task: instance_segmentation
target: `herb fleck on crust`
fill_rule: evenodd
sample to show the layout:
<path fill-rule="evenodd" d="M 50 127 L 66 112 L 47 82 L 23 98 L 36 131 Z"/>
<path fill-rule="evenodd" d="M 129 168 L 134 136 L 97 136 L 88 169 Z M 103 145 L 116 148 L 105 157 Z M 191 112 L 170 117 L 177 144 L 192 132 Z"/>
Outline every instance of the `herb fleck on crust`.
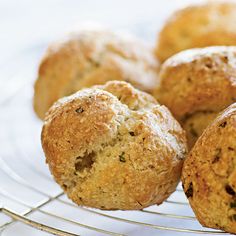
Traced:
<path fill-rule="evenodd" d="M 203 226 L 221 229 L 231 233 L 236 233 L 236 151 L 236 104 L 234 103 L 222 112 L 204 132 L 200 137 L 189 154 L 185 161 L 182 173 L 182 181 L 184 190 L 191 206 L 196 215 L 197 218 Z M 194 186 L 194 191 L 190 191 L 189 186 Z"/>
<path fill-rule="evenodd" d="M 153 97 L 136 89 L 126 82 L 112 81 L 104 85 L 82 90 L 73 95 L 58 101 L 49 111 L 46 117 L 42 132 L 42 144 L 47 162 L 54 177 L 71 199 L 79 205 L 104 209 L 141 209 L 154 204 L 160 204 L 174 191 L 179 181 L 183 162 L 187 150 L 185 133 L 166 107 L 159 105 Z M 79 113 L 74 111 L 79 108 Z M 84 109 L 81 114 L 81 107 Z"/>

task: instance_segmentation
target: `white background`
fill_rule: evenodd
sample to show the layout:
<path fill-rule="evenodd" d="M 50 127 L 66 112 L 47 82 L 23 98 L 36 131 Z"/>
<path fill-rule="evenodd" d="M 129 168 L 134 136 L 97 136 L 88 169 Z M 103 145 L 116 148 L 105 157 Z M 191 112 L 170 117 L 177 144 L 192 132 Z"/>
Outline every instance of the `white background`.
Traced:
<path fill-rule="evenodd" d="M 149 41 L 154 42 L 157 32 L 162 24 L 164 19 L 175 9 L 194 1 L 188 0 L 112 0 L 19 0 L 0 0 L 0 63 L 7 61 L 13 55 L 15 51 L 19 50 L 37 43 L 46 43 L 56 39 L 66 32 L 73 30 L 85 25 L 99 24 L 116 29 L 129 29 L 138 36 L 143 37 L 142 33 L 143 29 L 149 34 L 144 36 Z M 137 30 L 137 25 L 139 25 Z"/>

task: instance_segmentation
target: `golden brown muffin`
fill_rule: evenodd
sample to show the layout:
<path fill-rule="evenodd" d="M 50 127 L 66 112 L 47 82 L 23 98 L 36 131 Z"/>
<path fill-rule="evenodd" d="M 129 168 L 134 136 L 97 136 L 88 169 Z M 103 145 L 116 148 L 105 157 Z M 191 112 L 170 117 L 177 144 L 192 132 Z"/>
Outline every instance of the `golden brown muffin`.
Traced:
<path fill-rule="evenodd" d="M 232 233 L 236 233 L 236 103 L 234 103 L 219 115 L 214 121 L 202 134 L 191 151 L 184 164 L 182 175 L 183 188 L 192 208 L 195 213 L 197 218 L 203 226 L 221 229 Z"/>
<path fill-rule="evenodd" d="M 39 67 L 38 78 L 35 84 L 34 108 L 38 116 L 43 119 L 46 112 L 53 103 L 60 98 L 71 94 L 83 88 L 98 84 L 103 84 L 111 80 L 118 80 L 130 82 L 134 86 L 145 91 L 150 92 L 157 82 L 158 63 L 153 54 L 151 49 L 136 39 L 126 38 L 108 31 L 93 31 L 84 30 L 72 35 L 63 41 L 51 45 L 47 51 Z"/>
<path fill-rule="evenodd" d="M 111 81 L 103 85 L 81 90 L 70 96 L 60 100 L 52 106 L 46 116 L 42 132 L 42 144 L 48 165 L 55 179 L 74 202 L 81 205 L 103 209 L 141 209 L 150 205 L 162 203 L 175 189 L 179 181 L 183 162 L 186 152 L 186 140 L 185 133 L 166 107 L 159 105 L 153 97 L 134 88 L 126 82 L 116 81 Z"/>
<path fill-rule="evenodd" d="M 156 53 L 157 56 L 162 62 L 171 56 L 185 49 L 203 47 L 225 45 L 236 45 L 236 29 L 235 25 L 236 19 L 236 4 L 231 2 L 215 2 L 211 2 L 187 7 L 176 12 L 171 16 L 161 31 L 157 42 Z"/>
<path fill-rule="evenodd" d="M 220 46 L 216 47 L 209 47 L 201 49 L 193 49 L 184 51 L 177 54 L 168 59 L 162 66 L 160 72 L 160 85 L 156 90 L 154 95 L 161 103 L 168 107 L 176 118 L 183 126 L 187 131 L 188 142 L 190 147 L 194 144 L 196 140 L 209 123 L 215 118 L 218 113 L 235 101 L 236 97 L 236 47 L 227 47 Z"/>

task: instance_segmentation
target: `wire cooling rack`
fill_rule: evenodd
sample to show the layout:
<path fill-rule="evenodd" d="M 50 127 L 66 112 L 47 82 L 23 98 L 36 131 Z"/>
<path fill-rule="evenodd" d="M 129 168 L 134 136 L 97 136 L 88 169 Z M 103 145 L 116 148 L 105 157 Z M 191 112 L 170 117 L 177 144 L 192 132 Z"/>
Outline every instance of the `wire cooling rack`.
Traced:
<path fill-rule="evenodd" d="M 201 227 L 188 204 L 180 185 L 174 194 L 160 206 L 154 206 L 138 211 L 102 211 L 94 209 L 82 207 L 78 207 L 65 197 L 62 191 L 54 181 L 49 173 L 40 144 L 40 135 L 42 123 L 36 117 L 32 108 L 33 83 L 37 64 L 41 55 L 42 47 L 36 47 L 23 53 L 18 57 L 14 58 L 14 62 L 8 63 L 8 66 L 0 68 L 0 90 L 1 94 L 0 99 L 0 208 L 0 232 L 4 235 L 40 235 L 49 235 L 53 234 L 62 236 L 83 235 L 182 235 L 192 235 L 201 234 L 208 235 L 217 234 L 226 235 L 226 233 L 211 229 Z"/>

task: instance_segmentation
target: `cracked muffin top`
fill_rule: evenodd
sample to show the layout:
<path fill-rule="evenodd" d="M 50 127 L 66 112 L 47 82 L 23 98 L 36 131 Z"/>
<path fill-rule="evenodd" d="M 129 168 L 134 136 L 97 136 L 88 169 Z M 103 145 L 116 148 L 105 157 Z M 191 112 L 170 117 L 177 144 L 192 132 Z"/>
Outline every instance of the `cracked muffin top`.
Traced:
<path fill-rule="evenodd" d="M 84 89 L 68 97 L 61 99 L 51 107 L 47 114 L 42 132 L 42 144 L 47 162 L 54 177 L 71 199 L 77 204 L 104 209 L 141 209 L 150 205 L 162 203 L 175 189 L 178 183 L 186 150 L 186 139 L 184 131 L 165 106 L 159 105 L 153 97 L 136 89 L 126 82 L 116 81 L 110 81 L 104 85 L 96 86 L 88 89 Z"/>
<path fill-rule="evenodd" d="M 189 154 L 185 161 L 182 174 L 182 179 L 184 191 L 197 218 L 203 226 L 221 229 L 236 234 L 236 149 L 236 103 L 234 103 L 217 116 L 217 118 L 207 128 L 200 137 Z"/>
<path fill-rule="evenodd" d="M 69 36 L 65 39 L 59 42 L 52 44 L 48 49 L 40 64 L 38 74 L 38 78 L 35 84 L 34 108 L 38 116 L 43 119 L 46 112 L 53 103 L 60 98 L 71 94 L 78 91 L 79 89 L 99 84 L 103 84 L 111 80 L 118 80 L 130 82 L 134 86 L 140 89 L 148 92 L 152 91 L 153 87 L 158 83 L 157 74 L 159 65 L 153 54 L 152 50 L 146 45 L 134 38 L 122 36 L 108 31 L 97 30 L 85 30 Z"/>
<path fill-rule="evenodd" d="M 236 30 L 235 26 L 236 18 L 236 4 L 232 2 L 215 2 L 211 1 L 211 2 L 195 5 L 193 5 L 177 11 L 172 15 L 164 26 L 160 33 L 157 41 L 156 54 L 157 56 L 162 62 L 171 56 L 179 52 L 187 49 L 211 46 L 228 45 L 226 46 L 236 45 Z"/>

